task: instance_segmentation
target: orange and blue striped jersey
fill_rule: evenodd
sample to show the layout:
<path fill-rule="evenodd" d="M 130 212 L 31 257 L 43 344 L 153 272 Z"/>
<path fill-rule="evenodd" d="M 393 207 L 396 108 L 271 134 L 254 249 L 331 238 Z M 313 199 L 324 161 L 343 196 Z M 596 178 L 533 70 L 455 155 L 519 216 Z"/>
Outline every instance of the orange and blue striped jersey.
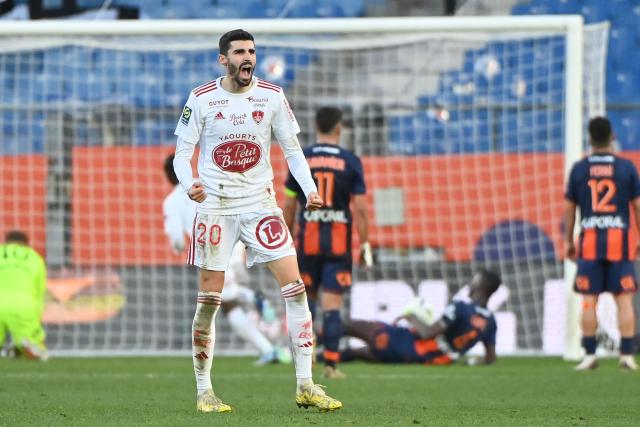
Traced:
<path fill-rule="evenodd" d="M 586 260 L 598 260 L 619 261 L 633 258 L 633 249 L 629 243 L 630 221 L 630 202 L 640 196 L 640 182 L 637 170 L 631 161 L 612 154 L 599 154 L 588 156 L 575 164 L 570 172 L 565 196 L 567 200 L 574 202 L 580 208 L 581 228 L 578 244 L 578 258 Z"/>
<path fill-rule="evenodd" d="M 452 351 L 461 355 L 465 353 L 474 346 L 477 342 L 481 342 L 488 346 L 495 346 L 497 327 L 493 312 L 472 302 L 458 301 L 452 301 L 445 309 L 442 320 L 446 325 L 444 336 Z"/>
<path fill-rule="evenodd" d="M 350 207 L 352 195 L 366 194 L 366 188 L 362 163 L 358 156 L 336 145 L 328 144 L 315 144 L 305 149 L 304 153 L 320 195 L 324 202 L 324 206 L 320 209 L 315 211 L 300 210 L 298 221 L 299 228 L 297 242 L 299 253 L 306 256 L 314 256 L 319 255 L 335 257 L 351 257 L 351 233 L 352 217 Z M 305 196 L 294 177 L 289 173 L 285 185 L 288 194 L 295 195 L 300 205 L 304 207 L 306 203 Z"/>

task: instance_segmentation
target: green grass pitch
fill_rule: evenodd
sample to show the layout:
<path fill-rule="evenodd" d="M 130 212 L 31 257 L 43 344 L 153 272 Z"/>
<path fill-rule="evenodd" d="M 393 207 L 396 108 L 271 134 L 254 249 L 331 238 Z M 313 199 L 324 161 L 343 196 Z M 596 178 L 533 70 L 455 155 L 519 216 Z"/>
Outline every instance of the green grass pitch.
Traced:
<path fill-rule="evenodd" d="M 344 408 L 334 414 L 296 408 L 294 401 L 294 375 L 292 365 L 251 366 L 251 358 L 215 358 L 214 363 L 214 389 L 235 410 L 230 414 L 196 414 L 194 383 L 190 358 L 135 357 L 114 358 L 62 358 L 43 363 L 0 359 L 0 426 L 183 426 L 242 425 L 258 427 L 292 425 L 359 425 L 363 426 L 466 425 L 535 426 L 638 425 L 640 418 L 640 373 L 620 372 L 614 359 L 604 360 L 597 371 L 578 373 L 572 371 L 572 365 L 550 358 L 509 358 L 489 367 L 430 367 L 410 365 L 343 364 L 343 369 L 349 377 L 345 380 L 320 380 L 320 368 L 315 367 L 316 382 L 327 384 L 329 393 L 343 402 Z"/>

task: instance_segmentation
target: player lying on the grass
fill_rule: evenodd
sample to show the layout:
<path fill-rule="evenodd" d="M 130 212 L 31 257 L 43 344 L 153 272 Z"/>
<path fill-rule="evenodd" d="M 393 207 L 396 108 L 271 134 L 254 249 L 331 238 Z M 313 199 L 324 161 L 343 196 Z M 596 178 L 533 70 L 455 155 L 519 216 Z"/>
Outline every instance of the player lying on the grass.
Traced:
<path fill-rule="evenodd" d="M 485 349 L 484 359 L 477 361 L 473 359 L 474 363 L 490 364 L 496 361 L 495 345 L 496 335 L 496 322 L 492 312 L 487 309 L 487 302 L 500 285 L 501 279 L 496 273 L 483 269 L 474 276 L 470 285 L 470 302 L 453 301 L 447 306 L 441 319 L 431 324 L 426 323 L 422 317 L 412 312 L 403 316 L 412 326 L 405 327 L 374 321 L 352 320 L 345 323 L 345 334 L 366 341 L 367 347 L 348 350 L 342 353 L 342 361 L 361 359 L 375 362 L 394 363 L 421 363 L 439 365 L 451 363 L 464 354 L 478 342 L 482 342 Z"/>

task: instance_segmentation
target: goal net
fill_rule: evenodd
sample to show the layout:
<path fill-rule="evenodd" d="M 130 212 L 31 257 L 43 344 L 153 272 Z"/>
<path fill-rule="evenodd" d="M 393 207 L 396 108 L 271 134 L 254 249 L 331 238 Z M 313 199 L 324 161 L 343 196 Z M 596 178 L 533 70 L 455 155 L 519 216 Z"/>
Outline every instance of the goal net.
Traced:
<path fill-rule="evenodd" d="M 451 296 L 463 297 L 472 272 L 483 266 L 499 271 L 505 285 L 490 304 L 498 315 L 498 353 L 528 352 L 562 354 L 567 312 L 561 225 L 565 168 L 583 151 L 583 120 L 604 110 L 603 84 L 607 25 L 583 27 L 578 17 L 413 19 L 307 22 L 114 22 L 6 23 L 0 30 L 0 233 L 16 228 L 26 230 L 34 247 L 46 257 L 49 273 L 45 316 L 47 343 L 54 354 L 188 352 L 198 273 L 172 253 L 163 232 L 162 200 L 172 190 L 163 173 L 163 160 L 175 147 L 173 132 L 189 90 L 223 73 L 217 64 L 219 34 L 238 26 L 254 32 L 258 51 L 257 75 L 283 87 L 302 128 L 300 139 L 305 146 L 314 142 L 313 112 L 322 105 L 335 105 L 344 109 L 347 125 L 342 144 L 362 157 L 370 202 L 371 241 L 378 261 L 370 272 L 355 268 L 355 282 L 344 312 L 354 318 L 392 320 L 416 295 L 428 300 L 437 316 Z M 260 322 L 274 340 L 282 340 L 282 304 L 276 283 L 264 269 L 254 267 L 248 284 L 275 307 L 276 314 Z M 253 351 L 231 332 L 223 316 L 219 316 L 216 352 L 236 354 Z M 281 201 L 286 164 L 274 147 L 275 186 Z"/>

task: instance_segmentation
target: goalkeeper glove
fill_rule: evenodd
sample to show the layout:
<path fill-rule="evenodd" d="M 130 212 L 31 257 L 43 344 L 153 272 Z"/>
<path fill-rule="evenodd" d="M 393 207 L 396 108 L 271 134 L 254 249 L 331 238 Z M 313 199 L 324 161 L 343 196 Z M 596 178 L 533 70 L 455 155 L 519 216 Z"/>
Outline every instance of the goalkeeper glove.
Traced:
<path fill-rule="evenodd" d="M 373 255 L 370 243 L 369 242 L 365 242 L 361 244 L 360 251 L 360 263 L 364 265 L 365 267 L 370 268 L 373 266 Z"/>

